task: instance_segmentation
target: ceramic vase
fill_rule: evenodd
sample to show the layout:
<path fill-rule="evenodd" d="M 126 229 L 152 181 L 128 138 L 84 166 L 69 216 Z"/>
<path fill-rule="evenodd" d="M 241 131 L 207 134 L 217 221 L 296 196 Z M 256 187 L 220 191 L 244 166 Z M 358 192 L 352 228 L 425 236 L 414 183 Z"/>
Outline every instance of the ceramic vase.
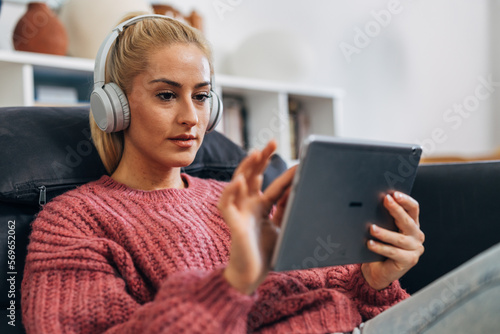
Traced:
<path fill-rule="evenodd" d="M 68 37 L 64 27 L 55 14 L 45 3 L 39 2 L 28 3 L 27 11 L 18 22 L 14 30 L 13 39 L 13 45 L 15 50 L 60 55 L 65 55 L 68 47 Z"/>
<path fill-rule="evenodd" d="M 68 33 L 69 39 L 68 55 L 76 57 L 89 58 L 94 59 L 102 42 L 115 26 L 126 16 L 132 13 L 137 15 L 151 13 L 152 9 L 149 0 L 66 0 L 61 7 L 59 14 L 59 18 L 64 25 Z"/>
<path fill-rule="evenodd" d="M 175 18 L 203 32 L 203 19 L 194 9 L 189 16 L 185 16 L 181 14 L 178 10 L 171 6 L 162 4 L 153 4 L 152 7 L 155 14 L 164 15 Z"/>

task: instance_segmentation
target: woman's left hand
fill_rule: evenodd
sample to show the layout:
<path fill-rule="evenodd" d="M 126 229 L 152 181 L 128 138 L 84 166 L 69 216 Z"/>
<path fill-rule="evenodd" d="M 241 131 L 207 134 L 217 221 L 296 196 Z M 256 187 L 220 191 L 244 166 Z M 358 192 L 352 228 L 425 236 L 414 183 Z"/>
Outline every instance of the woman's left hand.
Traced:
<path fill-rule="evenodd" d="M 401 277 L 411 268 L 417 263 L 424 250 L 423 243 L 425 238 L 424 233 L 420 230 L 419 217 L 419 207 L 418 202 L 409 196 L 400 192 L 396 192 L 392 195 L 387 195 L 384 199 L 384 205 L 393 217 L 400 232 L 391 231 L 374 225 L 370 226 L 370 234 L 382 242 L 371 240 L 368 243 L 368 248 L 375 253 L 385 256 L 387 260 L 362 264 L 361 269 L 364 277 L 370 286 L 378 290 L 385 288 L 393 282 Z"/>

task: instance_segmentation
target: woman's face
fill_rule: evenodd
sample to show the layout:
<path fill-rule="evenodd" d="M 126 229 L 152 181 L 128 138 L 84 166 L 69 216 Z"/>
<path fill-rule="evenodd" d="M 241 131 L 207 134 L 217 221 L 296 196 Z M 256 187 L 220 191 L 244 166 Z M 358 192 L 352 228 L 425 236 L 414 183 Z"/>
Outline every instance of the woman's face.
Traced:
<path fill-rule="evenodd" d="M 210 68 L 208 59 L 196 45 L 180 43 L 165 47 L 149 55 L 147 70 L 134 78 L 131 89 L 127 96 L 129 101 L 131 117 L 130 126 L 124 131 L 125 145 L 124 155 L 129 154 L 139 165 L 162 169 L 166 168 L 187 166 L 192 162 L 202 142 L 209 121 Z"/>

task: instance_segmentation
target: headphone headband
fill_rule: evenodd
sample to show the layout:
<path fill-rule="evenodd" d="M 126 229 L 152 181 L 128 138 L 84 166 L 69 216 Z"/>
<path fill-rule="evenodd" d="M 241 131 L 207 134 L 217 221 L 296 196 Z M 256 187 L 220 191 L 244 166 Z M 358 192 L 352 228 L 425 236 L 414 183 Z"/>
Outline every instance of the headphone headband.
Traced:
<path fill-rule="evenodd" d="M 124 28 L 133 24 L 146 18 L 169 18 L 163 15 L 151 14 L 146 14 L 144 15 L 137 16 L 122 23 L 115 27 L 110 34 L 106 37 L 104 41 L 101 45 L 98 51 L 94 67 L 94 88 L 104 86 L 105 82 L 105 68 L 107 57 L 111 48 L 111 47 L 119 35 L 123 32 Z"/>

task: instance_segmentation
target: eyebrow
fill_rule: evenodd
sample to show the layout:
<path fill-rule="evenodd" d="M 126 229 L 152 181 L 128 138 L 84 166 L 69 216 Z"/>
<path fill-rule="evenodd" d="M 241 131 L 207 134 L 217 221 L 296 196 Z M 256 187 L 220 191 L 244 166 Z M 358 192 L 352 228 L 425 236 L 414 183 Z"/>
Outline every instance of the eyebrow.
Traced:
<path fill-rule="evenodd" d="M 181 83 L 177 82 L 164 78 L 159 78 L 161 79 L 155 79 L 149 82 L 150 84 L 159 82 L 163 83 L 176 87 L 181 88 L 183 85 Z M 210 81 L 206 81 L 204 82 L 203 82 L 196 84 L 194 88 L 197 89 L 202 87 L 211 85 L 211 83 Z"/>

